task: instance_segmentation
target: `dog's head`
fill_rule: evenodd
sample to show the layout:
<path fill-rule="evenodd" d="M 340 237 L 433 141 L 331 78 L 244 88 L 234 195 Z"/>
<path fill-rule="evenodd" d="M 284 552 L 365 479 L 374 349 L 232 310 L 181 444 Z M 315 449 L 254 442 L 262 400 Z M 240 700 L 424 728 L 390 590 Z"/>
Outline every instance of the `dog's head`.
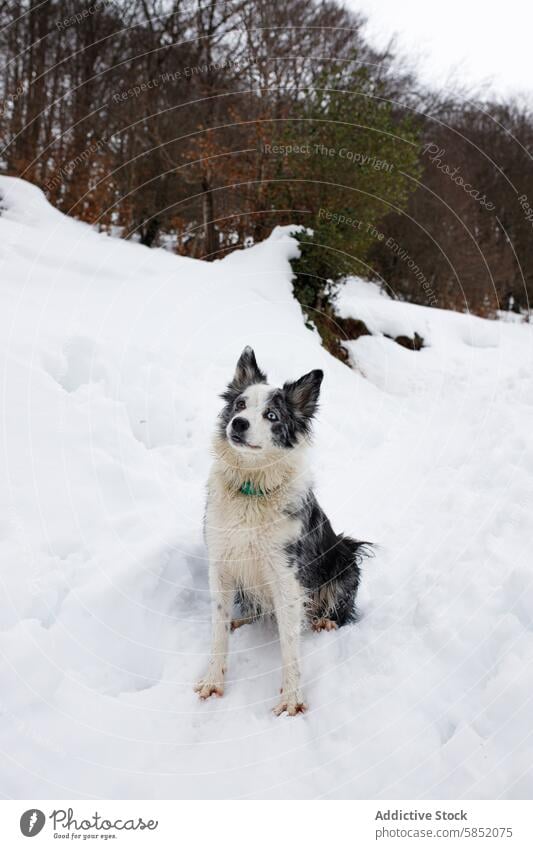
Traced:
<path fill-rule="evenodd" d="M 246 347 L 238 360 L 235 373 L 222 397 L 226 403 L 220 415 L 220 436 L 236 451 L 248 455 L 276 451 L 285 452 L 299 445 L 310 433 L 312 421 L 316 410 L 323 374 L 322 370 L 313 370 L 294 382 L 287 382 L 280 389 L 269 385 L 266 376 L 258 367 L 254 352 L 250 347 Z"/>

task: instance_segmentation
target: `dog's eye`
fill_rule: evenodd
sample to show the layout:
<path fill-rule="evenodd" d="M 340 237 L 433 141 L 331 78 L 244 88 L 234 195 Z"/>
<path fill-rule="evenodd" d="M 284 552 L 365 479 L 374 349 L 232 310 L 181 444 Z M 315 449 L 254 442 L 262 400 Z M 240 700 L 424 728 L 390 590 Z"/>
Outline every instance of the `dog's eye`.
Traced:
<path fill-rule="evenodd" d="M 278 417 L 276 413 L 272 410 L 268 410 L 266 414 L 266 418 L 271 421 L 273 422 L 278 421 Z"/>
<path fill-rule="evenodd" d="M 241 399 L 237 401 L 235 405 L 236 410 L 242 410 L 246 408 L 246 402 L 242 399 Z"/>

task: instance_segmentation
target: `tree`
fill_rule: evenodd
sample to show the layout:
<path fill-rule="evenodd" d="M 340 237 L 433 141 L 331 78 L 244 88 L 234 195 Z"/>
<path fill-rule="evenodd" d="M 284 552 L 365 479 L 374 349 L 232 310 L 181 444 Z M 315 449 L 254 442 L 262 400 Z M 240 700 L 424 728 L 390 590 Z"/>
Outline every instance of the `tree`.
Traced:
<path fill-rule="evenodd" d="M 412 118 L 397 115 L 387 95 L 387 80 L 376 79 L 369 67 L 358 62 L 356 54 L 349 64 L 324 73 L 315 86 L 306 90 L 286 124 L 277 148 L 283 152 L 283 179 L 278 189 L 292 208 L 302 207 L 310 211 L 299 219 L 314 231 L 312 237 L 305 233 L 300 236 L 302 255 L 293 265 L 297 275 L 294 292 L 307 308 L 325 310 L 331 303 L 336 283 L 351 273 L 360 273 L 365 270 L 368 252 L 376 237 L 376 226 L 390 210 L 400 211 L 406 205 L 413 178 L 418 172 L 418 139 L 416 123 Z"/>

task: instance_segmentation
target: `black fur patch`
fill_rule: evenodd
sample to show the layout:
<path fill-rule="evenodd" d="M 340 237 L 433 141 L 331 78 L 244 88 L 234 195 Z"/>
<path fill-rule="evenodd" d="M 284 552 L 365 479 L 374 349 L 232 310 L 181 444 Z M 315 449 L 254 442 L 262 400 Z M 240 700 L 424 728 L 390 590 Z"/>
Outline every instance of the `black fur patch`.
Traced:
<path fill-rule="evenodd" d="M 298 436 L 303 432 L 298 420 L 287 400 L 285 393 L 280 388 L 273 391 L 268 401 L 267 408 L 273 410 L 278 417 L 278 421 L 272 423 L 271 427 L 273 444 L 277 445 L 284 448 L 291 448 L 295 446 L 298 440 Z"/>
<path fill-rule="evenodd" d="M 328 618 L 334 621 L 340 626 L 357 618 L 355 601 L 361 574 L 360 565 L 363 557 L 369 553 L 370 545 L 335 533 L 327 517 L 319 505 L 313 492 L 309 490 L 301 504 L 289 513 L 292 517 L 300 519 L 302 523 L 302 533 L 297 541 L 288 545 L 286 549 L 290 566 L 296 570 L 299 581 L 309 591 L 309 603 L 308 616 L 312 619 Z"/>
<path fill-rule="evenodd" d="M 269 403 L 271 408 L 278 414 L 279 422 L 272 424 L 273 442 L 281 447 L 290 448 L 296 444 L 299 437 L 310 433 L 312 420 L 317 409 L 319 392 L 324 373 L 320 370 L 314 370 L 292 383 L 286 382 L 282 389 L 274 392 Z"/>
<path fill-rule="evenodd" d="M 294 424 L 294 430 L 297 436 L 310 434 L 312 420 L 318 407 L 318 398 L 324 373 L 320 370 L 313 370 L 296 381 L 291 383 L 285 383 L 283 387 L 283 393 Z"/>

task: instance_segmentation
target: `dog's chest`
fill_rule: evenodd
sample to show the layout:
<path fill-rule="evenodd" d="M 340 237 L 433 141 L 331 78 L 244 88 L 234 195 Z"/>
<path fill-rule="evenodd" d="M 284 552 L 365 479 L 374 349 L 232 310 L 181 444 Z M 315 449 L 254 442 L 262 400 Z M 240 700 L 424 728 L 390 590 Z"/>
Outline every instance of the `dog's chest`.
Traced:
<path fill-rule="evenodd" d="M 278 567 L 286 560 L 285 547 L 296 538 L 300 531 L 300 522 L 286 513 L 280 499 L 270 496 L 250 496 L 239 493 L 228 495 L 224 493 L 209 495 L 206 515 L 206 535 L 210 554 L 239 580 L 260 572 Z"/>

